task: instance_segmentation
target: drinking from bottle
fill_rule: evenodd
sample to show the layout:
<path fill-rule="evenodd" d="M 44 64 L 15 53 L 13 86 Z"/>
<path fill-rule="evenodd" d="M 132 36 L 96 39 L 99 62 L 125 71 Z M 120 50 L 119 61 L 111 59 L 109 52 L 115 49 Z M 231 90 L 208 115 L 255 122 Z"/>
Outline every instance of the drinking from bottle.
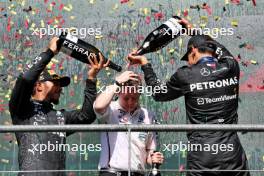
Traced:
<path fill-rule="evenodd" d="M 184 29 L 182 28 L 186 28 L 185 25 L 179 23 L 179 22 L 181 19 L 181 18 L 177 16 L 174 16 L 167 21 L 151 32 L 145 39 L 143 43 L 139 49 L 137 51 L 137 55 L 143 55 L 152 52 L 154 52 L 164 47 L 179 36 L 180 36 L 181 32 Z"/>
<path fill-rule="evenodd" d="M 62 32 L 59 38 L 58 42 L 58 46 L 59 50 L 68 55 L 82 62 L 89 64 L 89 62 L 87 58 L 91 56 L 93 53 L 99 58 L 99 53 L 101 53 L 104 59 L 104 63 L 106 63 L 108 60 L 96 47 L 84 41 L 79 39 L 76 37 L 69 34 L 65 32 Z M 108 65 L 108 67 L 115 70 L 121 73 L 122 67 L 110 61 Z"/>

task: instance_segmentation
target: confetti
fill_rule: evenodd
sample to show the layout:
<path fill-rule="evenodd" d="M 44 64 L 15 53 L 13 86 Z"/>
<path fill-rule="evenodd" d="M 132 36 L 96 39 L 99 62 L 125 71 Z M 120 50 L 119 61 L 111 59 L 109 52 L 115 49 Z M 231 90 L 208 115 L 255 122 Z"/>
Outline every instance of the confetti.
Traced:
<path fill-rule="evenodd" d="M 238 27 L 238 21 L 234 19 L 231 21 L 231 25 L 235 27 Z"/>
<path fill-rule="evenodd" d="M 120 0 L 120 3 L 123 4 L 129 2 L 129 0 Z"/>
<path fill-rule="evenodd" d="M 146 16 L 145 20 L 146 24 L 150 24 L 151 20 L 151 17 L 150 16 Z"/>
<path fill-rule="evenodd" d="M 212 15 L 212 10 L 210 6 L 206 3 L 205 2 L 202 6 L 202 9 L 205 9 L 207 11 L 208 15 Z"/>

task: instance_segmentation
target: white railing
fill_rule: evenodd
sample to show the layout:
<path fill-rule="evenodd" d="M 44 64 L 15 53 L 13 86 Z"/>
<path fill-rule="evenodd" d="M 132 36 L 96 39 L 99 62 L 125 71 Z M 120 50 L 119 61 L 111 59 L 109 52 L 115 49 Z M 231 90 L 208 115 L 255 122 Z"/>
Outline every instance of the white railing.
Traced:
<path fill-rule="evenodd" d="M 90 125 L 40 125 L 36 126 L 32 125 L 10 125 L 8 126 L 4 125 L 0 125 L 0 133 L 15 132 L 49 132 L 53 131 L 60 132 L 85 132 L 89 131 L 92 132 L 115 131 L 125 131 L 129 133 L 129 151 L 131 151 L 131 131 L 146 131 L 173 132 L 196 131 L 231 131 L 254 132 L 264 132 L 264 125 L 254 124 L 208 124 L 186 124 L 174 125 L 176 124 L 170 125 L 157 124 L 149 125 L 123 125 L 101 124 L 99 125 L 95 124 Z M 201 171 L 208 172 L 229 172 L 234 170 L 181 170 L 165 169 L 160 170 L 166 172 L 197 172 Z M 38 173 L 45 172 L 98 172 L 98 170 L 94 170 L 48 170 L 26 171 L 22 172 L 40 172 Z M 17 173 L 22 171 L 0 171 L 2 173 Z M 264 170 L 247 170 L 253 172 L 264 172 Z M 128 175 L 131 176 L 130 164 L 131 164 L 129 160 L 129 168 Z M 237 172 L 246 171 L 244 170 L 235 170 Z M 129 152 L 129 158 L 131 158 L 131 152 Z"/>

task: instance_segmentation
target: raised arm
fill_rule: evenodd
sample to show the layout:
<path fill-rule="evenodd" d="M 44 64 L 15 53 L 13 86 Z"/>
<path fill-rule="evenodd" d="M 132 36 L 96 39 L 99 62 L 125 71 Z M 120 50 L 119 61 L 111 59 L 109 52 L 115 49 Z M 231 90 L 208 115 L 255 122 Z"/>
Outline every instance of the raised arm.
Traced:
<path fill-rule="evenodd" d="M 144 78 L 147 85 L 152 87 L 152 90 L 159 90 L 161 91 L 156 91 L 152 93 L 152 95 L 155 101 L 169 101 L 177 98 L 184 95 L 184 91 L 183 87 L 184 85 L 181 79 L 180 79 L 182 72 L 178 72 L 178 71 L 173 75 L 172 76 L 168 82 L 164 83 L 161 82 L 157 77 L 151 65 L 145 56 L 134 56 L 135 52 L 133 52 L 128 55 L 128 58 L 132 64 L 140 64 L 143 72 L 144 72 Z"/>
<path fill-rule="evenodd" d="M 68 124 L 89 124 L 93 122 L 96 118 L 96 116 L 93 109 L 93 104 L 95 100 L 97 92 L 96 91 L 96 77 L 100 70 L 108 65 L 109 61 L 105 64 L 103 64 L 103 58 L 101 54 L 99 54 L 100 59 L 99 64 L 95 55 L 92 55 L 92 57 L 88 59 L 90 63 L 91 67 L 88 72 L 88 78 L 86 81 L 86 87 L 84 91 L 84 101 L 81 109 L 79 110 L 67 111 L 65 112 L 66 122 Z"/>
<path fill-rule="evenodd" d="M 112 85 L 106 87 L 106 89 L 97 97 L 95 102 L 94 103 L 94 108 L 95 112 L 101 115 L 103 115 L 106 111 L 110 104 L 115 94 L 119 91 L 121 87 L 119 86 L 130 80 L 137 80 L 138 75 L 131 71 L 127 71 L 125 72 L 124 72 L 120 75 L 116 77 L 116 83 Z"/>
<path fill-rule="evenodd" d="M 58 39 L 58 38 L 54 37 L 50 42 L 48 46 L 48 49 L 44 52 L 43 52 L 32 61 L 25 70 L 23 74 L 22 74 L 18 77 L 14 88 L 13 89 L 9 103 L 9 107 L 11 115 L 15 114 L 21 116 L 27 114 L 30 107 L 29 105 L 31 96 L 36 82 L 37 81 L 39 76 L 51 59 L 57 52 L 57 47 L 56 43 Z"/>

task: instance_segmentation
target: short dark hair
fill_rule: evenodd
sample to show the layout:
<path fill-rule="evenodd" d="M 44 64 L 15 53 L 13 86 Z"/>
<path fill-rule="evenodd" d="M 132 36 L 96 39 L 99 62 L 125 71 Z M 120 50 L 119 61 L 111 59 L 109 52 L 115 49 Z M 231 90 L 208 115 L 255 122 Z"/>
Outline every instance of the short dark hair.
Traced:
<path fill-rule="evenodd" d="M 209 53 L 213 55 L 214 55 L 215 52 L 214 49 L 206 47 L 198 47 L 198 52 L 203 53 Z"/>
<path fill-rule="evenodd" d="M 141 80 L 137 81 L 132 80 L 128 80 L 128 81 L 124 83 L 124 86 L 142 86 L 142 84 Z"/>

